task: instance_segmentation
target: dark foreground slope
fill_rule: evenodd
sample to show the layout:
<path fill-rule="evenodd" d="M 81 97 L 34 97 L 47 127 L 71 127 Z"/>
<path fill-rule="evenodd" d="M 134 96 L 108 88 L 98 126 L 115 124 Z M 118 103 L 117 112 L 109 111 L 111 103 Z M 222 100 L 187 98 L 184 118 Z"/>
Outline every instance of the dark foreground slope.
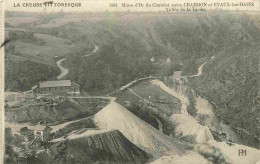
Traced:
<path fill-rule="evenodd" d="M 136 146 L 123 136 L 124 135 L 117 130 L 113 130 L 115 131 L 110 131 L 81 138 L 53 143 L 50 147 L 48 153 L 44 152 L 39 154 L 37 159 L 31 160 L 30 163 L 47 164 L 57 164 L 61 163 L 65 164 L 78 163 L 76 164 L 107 163 L 145 163 L 149 159 L 149 155 L 147 153 Z"/>

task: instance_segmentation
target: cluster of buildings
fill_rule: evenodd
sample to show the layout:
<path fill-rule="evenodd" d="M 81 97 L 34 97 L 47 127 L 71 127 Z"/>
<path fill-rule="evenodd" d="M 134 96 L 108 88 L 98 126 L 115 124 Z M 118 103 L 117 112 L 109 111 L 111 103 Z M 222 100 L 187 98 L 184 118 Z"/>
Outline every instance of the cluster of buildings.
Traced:
<path fill-rule="evenodd" d="M 80 94 L 80 86 L 77 84 L 68 80 L 58 80 L 54 81 L 42 81 L 37 84 L 37 85 L 33 86 L 31 90 L 21 93 L 11 93 L 7 95 L 6 93 L 5 97 L 5 101 L 6 99 L 5 105 L 9 105 L 7 106 L 12 107 L 18 106 L 17 107 L 24 103 L 29 104 L 36 102 L 47 102 L 56 103 L 61 101 L 62 97 L 67 96 L 75 96 Z"/>
<path fill-rule="evenodd" d="M 42 98 L 46 99 L 46 95 L 48 97 L 55 96 L 55 97 L 59 96 L 74 95 L 79 95 L 80 93 L 80 86 L 77 84 L 68 80 L 58 80 L 56 81 L 42 81 L 40 82 L 36 85 L 32 87 L 32 89 L 29 94 L 26 95 L 26 101 L 29 102 L 36 102 L 42 99 Z"/>
<path fill-rule="evenodd" d="M 48 126 L 38 125 L 39 126 L 35 125 L 37 126 L 32 126 L 32 127 L 30 126 L 21 128 L 20 131 L 21 134 L 28 137 L 29 139 L 31 136 L 31 140 L 36 139 L 34 138 L 39 138 L 40 140 L 44 142 L 48 142 L 51 138 L 51 132 L 52 128 Z"/>

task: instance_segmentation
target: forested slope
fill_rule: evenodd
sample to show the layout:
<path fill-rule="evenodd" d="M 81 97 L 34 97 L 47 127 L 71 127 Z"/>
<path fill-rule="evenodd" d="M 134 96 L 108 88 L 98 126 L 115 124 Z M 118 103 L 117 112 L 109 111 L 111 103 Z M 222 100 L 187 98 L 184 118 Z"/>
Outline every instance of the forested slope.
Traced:
<path fill-rule="evenodd" d="M 195 78 L 191 79 L 197 92 L 206 97 L 211 101 L 215 103 L 218 107 L 216 112 L 221 116 L 237 127 L 240 127 L 254 134 L 259 136 L 259 130 L 260 126 L 259 122 L 260 114 L 259 102 L 257 100 L 259 89 L 259 57 L 260 51 L 259 44 L 257 44 L 252 46 L 243 48 L 240 47 L 235 53 L 229 51 L 222 54 L 221 55 L 205 65 L 203 69 L 203 74 L 199 78 Z M 227 56 L 227 52 L 230 55 Z"/>

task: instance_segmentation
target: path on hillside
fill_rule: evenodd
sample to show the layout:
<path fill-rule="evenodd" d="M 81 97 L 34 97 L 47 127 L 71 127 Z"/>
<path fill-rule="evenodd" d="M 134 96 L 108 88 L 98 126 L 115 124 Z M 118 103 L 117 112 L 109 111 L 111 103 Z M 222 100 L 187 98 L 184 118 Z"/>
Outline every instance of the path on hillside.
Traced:
<path fill-rule="evenodd" d="M 52 143 L 68 140 L 71 140 L 79 138 L 88 137 L 90 136 L 99 134 L 109 132 L 114 130 L 104 130 L 87 128 L 87 131 L 84 132 L 80 134 L 75 132 L 70 133 L 66 138 L 64 137 L 62 137 L 51 140 L 51 144 Z"/>
<path fill-rule="evenodd" d="M 153 79 L 155 79 L 159 77 L 155 77 L 149 76 L 150 77 L 146 77 L 142 78 L 132 81 L 125 85 L 120 88 L 119 91 L 123 91 L 123 90 L 127 89 L 133 85 L 144 80 Z"/>
<path fill-rule="evenodd" d="M 81 57 L 88 57 L 93 55 L 99 50 L 99 46 L 95 45 L 94 48 L 91 53 L 83 56 Z"/>
<path fill-rule="evenodd" d="M 48 125 L 31 125 L 28 123 L 17 123 L 5 121 L 5 126 L 6 128 L 10 128 L 14 131 L 12 132 L 17 132 L 19 133 L 21 128 L 26 127 L 31 130 L 39 130 L 43 129 Z M 50 127 L 52 128 L 51 133 L 53 133 L 66 126 L 72 123 L 77 122 L 82 120 L 92 118 L 90 117 L 86 117 L 84 118 L 79 119 L 75 120 L 74 120 L 59 124 L 51 126 Z"/>
<path fill-rule="evenodd" d="M 50 127 L 52 128 L 51 133 L 53 133 L 65 127 L 66 126 L 71 125 L 69 124 L 73 123 L 83 120 L 88 119 L 93 117 L 85 117 L 80 119 L 69 121 L 64 123 L 51 126 Z"/>
<path fill-rule="evenodd" d="M 69 70 L 66 68 L 64 68 L 61 64 L 62 62 L 66 60 L 66 58 L 61 58 L 63 59 L 58 60 L 56 63 L 58 67 L 61 71 L 61 72 L 57 77 L 58 80 L 62 79 L 64 77 L 68 74 Z M 99 49 L 100 48 L 96 45 L 95 45 L 93 50 L 91 54 L 85 55 L 81 57 L 87 57 L 95 54 Z"/>
<path fill-rule="evenodd" d="M 201 65 L 200 65 L 198 69 L 198 73 L 194 75 L 188 76 L 191 77 L 195 77 L 203 75 L 202 74 L 202 70 L 204 66 L 207 62 L 208 61 L 205 62 Z M 214 59 L 215 57 L 216 56 L 212 56 L 210 60 Z"/>
<path fill-rule="evenodd" d="M 143 98 L 138 94 L 132 90 L 133 89 L 128 88 L 129 91 L 142 100 L 149 104 L 151 104 L 153 103 Z"/>
<path fill-rule="evenodd" d="M 202 75 L 202 71 L 203 67 L 207 62 L 203 63 L 203 64 L 199 66 L 198 71 L 198 73 L 194 75 L 188 76 L 190 77 L 194 77 L 201 76 Z"/>
<path fill-rule="evenodd" d="M 62 62 L 66 60 L 66 58 L 61 58 L 63 59 L 58 60 L 56 63 L 58 67 L 61 71 L 61 72 L 57 77 L 58 80 L 61 79 L 67 75 L 69 71 L 68 70 L 68 69 L 63 67 L 61 64 Z"/>

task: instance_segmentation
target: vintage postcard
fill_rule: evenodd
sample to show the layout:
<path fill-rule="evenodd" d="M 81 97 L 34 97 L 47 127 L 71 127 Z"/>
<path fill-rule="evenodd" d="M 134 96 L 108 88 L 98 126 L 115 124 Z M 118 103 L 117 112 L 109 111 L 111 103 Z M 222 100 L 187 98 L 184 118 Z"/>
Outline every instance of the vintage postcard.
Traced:
<path fill-rule="evenodd" d="M 108 0 L 0 0 L 0 46 L 1 126 L 1 146 L 0 163 L 9 164 L 260 164 L 260 4 L 259 0 Z"/>

